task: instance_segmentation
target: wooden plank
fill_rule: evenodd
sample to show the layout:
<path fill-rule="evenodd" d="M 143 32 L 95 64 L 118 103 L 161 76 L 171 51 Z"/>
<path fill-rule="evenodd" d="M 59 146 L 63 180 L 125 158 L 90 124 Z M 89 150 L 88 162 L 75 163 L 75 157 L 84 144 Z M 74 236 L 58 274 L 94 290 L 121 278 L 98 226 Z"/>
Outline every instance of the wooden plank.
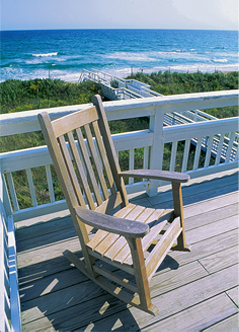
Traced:
<path fill-rule="evenodd" d="M 184 200 L 187 204 L 191 204 L 195 202 L 204 201 L 205 197 L 210 198 L 210 195 L 214 195 L 211 197 L 219 198 L 218 196 L 229 193 L 232 191 L 235 191 L 234 186 L 238 184 L 238 174 L 230 176 L 226 176 L 222 178 L 207 181 L 205 178 L 202 178 L 200 183 L 200 179 L 197 180 L 199 183 L 192 185 L 190 180 L 187 184 L 182 185 L 183 191 L 183 196 Z M 171 191 L 171 185 L 160 188 L 162 191 L 158 193 L 158 195 L 154 197 L 147 197 L 148 201 L 154 206 L 160 202 L 162 204 L 168 202 L 172 200 Z M 166 192 L 162 190 L 167 187 Z M 219 190 L 220 187 L 220 192 Z"/>
<path fill-rule="evenodd" d="M 57 243 L 51 246 L 49 251 L 49 247 L 43 247 L 39 249 L 23 253 L 18 254 L 18 260 L 17 258 L 18 265 L 18 269 L 29 266 L 37 264 L 43 262 L 47 260 L 51 260 L 61 256 L 64 249 L 68 249 L 74 252 L 80 250 L 80 245 L 79 240 L 76 236 L 74 239 L 60 241 Z"/>
<path fill-rule="evenodd" d="M 223 219 L 227 219 L 227 218 L 238 214 L 238 205 L 239 204 L 235 203 L 230 205 L 219 207 L 217 209 L 210 211 L 206 211 L 200 214 L 200 218 L 198 215 L 192 216 L 188 217 L 190 218 L 185 218 L 185 227 L 186 231 L 198 227 Z"/>
<path fill-rule="evenodd" d="M 230 299 L 234 302 L 237 307 L 239 307 L 239 286 L 238 286 L 236 287 L 235 287 L 231 289 L 226 292 Z"/>
<path fill-rule="evenodd" d="M 118 234 L 108 233 L 101 242 L 97 244 L 97 246 L 93 249 L 97 252 L 102 255 L 104 255 L 106 251 L 108 251 L 111 247 L 116 241 L 119 237 L 119 235 Z"/>
<path fill-rule="evenodd" d="M 90 249 L 95 250 L 95 246 L 96 248 L 101 242 L 109 233 L 109 232 L 102 230 L 98 230 L 96 234 L 95 234 L 93 239 L 89 242 L 87 243 L 87 247 L 92 248 Z"/>
<path fill-rule="evenodd" d="M 94 210 L 95 208 L 94 202 L 92 196 L 85 173 L 83 165 L 79 155 L 79 153 L 75 144 L 75 141 L 72 132 L 71 132 L 67 134 L 67 135 L 71 151 L 75 164 L 75 166 L 78 172 L 78 176 L 80 181 L 83 188 L 84 193 L 90 208 L 90 209 Z"/>
<path fill-rule="evenodd" d="M 171 268 L 167 270 L 161 270 L 156 272 L 150 283 L 151 295 L 153 298 L 178 288 L 207 276 L 208 276 L 208 272 L 201 266 L 199 262 L 195 261 L 185 265 L 178 264 L 176 268 L 172 263 Z"/>
<path fill-rule="evenodd" d="M 103 137 L 104 144 L 110 165 L 113 177 L 116 184 L 117 188 L 121 193 L 123 201 L 125 206 L 128 204 L 127 193 L 125 187 L 124 181 L 118 176 L 120 169 L 116 152 L 111 135 L 109 128 L 108 123 L 102 102 L 100 96 L 94 96 L 92 99 L 93 104 L 95 105 L 99 116 L 99 120 L 98 122 L 100 131 Z"/>
<path fill-rule="evenodd" d="M 225 294 L 222 294 L 196 305 L 175 315 L 164 320 L 153 324 L 153 326 L 148 327 L 145 329 L 141 329 L 141 331 L 157 331 L 201 331 L 209 326 L 218 322 L 219 320 L 224 319 L 236 313 L 236 309 L 228 299 L 227 299 Z"/>
<path fill-rule="evenodd" d="M 38 250 L 36 249 L 44 248 L 44 246 L 49 246 L 61 241 L 65 241 L 76 238 L 78 236 L 74 227 L 68 227 L 70 228 L 65 228 L 58 231 L 52 232 L 47 233 L 38 237 L 29 238 L 18 242 L 17 249 L 18 254 L 22 254 L 22 253 L 26 254 L 29 251 Z"/>
<path fill-rule="evenodd" d="M 130 253 L 130 249 L 127 242 L 125 238 L 118 238 L 117 240 L 111 248 L 105 254 L 106 257 L 112 259 L 117 262 L 123 263 Z M 146 208 L 141 206 L 137 206 L 125 217 L 129 220 L 133 220 L 138 221 L 138 219 L 144 212 Z M 132 259 L 128 264 L 131 265 L 132 263 Z"/>
<path fill-rule="evenodd" d="M 77 137 L 79 145 L 84 162 L 88 173 L 88 177 L 92 186 L 96 201 L 98 205 L 102 204 L 102 198 L 100 194 L 99 190 L 95 176 L 90 159 L 88 153 L 83 136 L 81 129 L 77 129 L 76 132 Z"/>
<path fill-rule="evenodd" d="M 123 237 L 119 237 L 115 243 L 109 248 L 105 254 L 105 258 L 106 257 L 112 260 L 115 260 L 115 258 L 127 244 L 127 242 L 125 238 Z M 127 252 L 129 255 L 129 249 L 127 246 Z"/>
<path fill-rule="evenodd" d="M 125 219 L 103 214 L 80 207 L 76 207 L 75 209 L 77 216 L 83 223 L 99 229 L 105 230 L 109 232 L 129 237 L 137 238 L 141 238 L 148 233 L 149 229 L 148 225 L 134 221 L 134 220 Z"/>
<path fill-rule="evenodd" d="M 151 227 L 158 223 L 159 222 L 165 218 L 163 217 L 167 215 L 168 221 L 170 218 L 172 210 L 156 209 L 146 208 L 146 209 L 137 219 L 137 221 L 140 221 L 146 223 Z M 153 214 L 152 212 L 153 209 Z"/>
<path fill-rule="evenodd" d="M 84 126 L 84 125 L 89 123 L 98 119 L 97 113 L 95 107 L 92 107 L 85 110 L 83 110 L 73 113 L 75 114 L 70 114 L 66 116 L 60 118 L 56 120 L 52 121 L 52 126 L 53 126 L 56 137 L 58 137 L 77 128 Z"/>
<path fill-rule="evenodd" d="M 234 228 L 234 230 L 219 234 L 213 237 L 209 237 L 204 240 L 197 242 L 193 244 L 193 249 L 190 254 L 177 251 L 170 251 L 170 257 L 169 262 L 173 259 L 177 262 L 177 264 L 183 265 L 193 261 L 201 259 L 216 253 L 234 246 L 234 247 L 238 245 L 238 232 Z M 165 262 L 164 268 L 167 268 L 169 263 L 168 262 Z M 166 259 L 167 261 L 167 256 Z"/>
<path fill-rule="evenodd" d="M 53 294 L 54 298 L 54 292 L 61 290 L 63 290 L 68 287 L 78 284 L 78 286 L 81 282 L 89 280 L 85 275 L 81 273 L 75 268 L 66 268 L 65 266 L 65 270 L 55 273 L 51 275 L 42 277 L 36 280 L 36 279 L 31 280 L 20 285 L 19 290 L 19 294 L 21 298 L 21 303 L 31 300 L 35 299 L 37 304 L 37 298 L 44 296 L 47 294 Z"/>
<path fill-rule="evenodd" d="M 158 311 L 159 310 L 155 307 L 154 307 L 151 301 L 151 298 L 149 286 L 149 282 L 147 278 L 147 272 L 145 262 L 142 245 L 142 242 L 140 238 L 135 239 L 131 238 L 127 238 L 127 241 L 130 247 L 134 270 L 134 273 L 139 296 L 140 300 L 140 305 L 141 305 L 143 309 L 156 315 Z"/>
<path fill-rule="evenodd" d="M 153 169 L 134 169 L 136 170 L 132 170 L 121 172 L 119 174 L 124 177 L 148 178 L 150 179 L 161 180 L 171 182 L 180 182 L 184 183 L 188 182 L 189 178 L 188 174 L 187 173 L 173 172 L 163 170 Z"/>
<path fill-rule="evenodd" d="M 109 183 L 109 187 L 111 191 L 112 194 L 114 194 L 116 190 L 115 191 L 115 186 L 113 177 L 110 166 L 108 160 L 106 152 L 99 129 L 98 124 L 97 122 L 94 122 L 92 123 L 95 134 L 96 140 L 101 157 L 104 167 L 107 177 Z"/>
<path fill-rule="evenodd" d="M 223 219 L 198 228 L 190 230 L 187 233 L 187 241 L 192 244 L 203 240 L 209 237 L 212 237 L 219 234 L 235 229 L 237 229 L 238 225 L 238 217 L 236 216 L 231 216 L 226 219 L 226 223 L 224 219 Z"/>
<path fill-rule="evenodd" d="M 223 195 L 216 197 L 216 193 L 220 193 L 220 189 L 214 191 L 212 191 L 208 193 L 206 197 L 205 198 L 205 193 L 200 194 L 198 198 L 199 203 L 196 203 L 188 208 L 184 208 L 184 214 L 185 218 L 188 218 L 193 215 L 199 215 L 203 211 L 209 211 L 216 210 L 218 207 L 223 206 L 231 205 L 232 203 L 236 203 L 238 199 L 238 193 L 236 192 L 231 193 Z M 186 204 L 187 200 L 187 199 L 184 198 L 184 205 Z M 200 201 L 201 197 L 204 197 L 204 201 Z M 232 188 L 236 188 L 238 186 L 236 186 Z"/>
<path fill-rule="evenodd" d="M 138 313 L 132 308 L 131 312 L 136 320 L 138 325 L 142 329 L 144 325 L 145 327 L 155 323 L 159 320 L 170 316 L 201 302 L 211 298 L 230 288 L 235 286 L 237 284 L 237 280 L 236 275 L 238 266 L 234 266 L 224 270 L 216 273 L 188 284 L 157 297 L 153 299 L 154 304 L 159 308 L 160 316 L 147 318 L 144 313 Z M 186 297 L 185 294 L 190 294 Z M 222 283 L 222 279 L 224 282 Z"/>
<path fill-rule="evenodd" d="M 162 262 L 168 252 L 176 240 L 181 231 L 182 231 L 179 218 L 176 218 L 172 223 L 161 239 L 149 255 L 146 260 L 147 275 L 149 279 L 151 279 L 154 273 Z"/>
<path fill-rule="evenodd" d="M 41 312 L 42 313 L 47 312 L 47 316 L 65 309 L 70 306 L 74 306 L 75 305 L 86 301 L 92 298 L 92 291 L 94 294 L 94 296 L 100 296 L 106 292 L 103 290 L 94 283 L 88 281 L 80 284 L 76 284 L 66 289 L 62 289 L 55 292 L 50 293 L 43 295 L 39 297 L 22 303 L 21 307 L 22 309 L 22 325 L 39 318 Z"/>
<path fill-rule="evenodd" d="M 235 285 L 236 280 L 233 281 L 233 276 L 238 267 L 221 271 L 217 273 L 195 281 L 154 298 L 153 302 L 157 305 L 160 311 L 160 315 L 153 317 L 133 307 L 127 309 L 124 303 L 113 298 L 109 294 L 105 293 L 90 300 L 67 308 L 62 311 L 47 314 L 48 320 L 54 322 L 54 329 L 68 330 L 79 329 L 85 330 L 90 323 L 93 323 L 96 330 L 102 330 L 107 331 L 120 319 L 125 330 L 135 331 L 152 326 L 159 321 L 172 316 L 186 309 L 196 305 L 203 301 L 208 300 L 212 297 L 217 295 L 224 291 L 228 287 Z M 24 325 L 24 329 L 28 331 L 33 330 L 46 330 L 47 326 L 42 319 L 38 319 L 29 324 Z M 100 309 L 107 304 L 107 309 L 101 314 L 99 314 Z M 44 309 L 47 313 L 47 303 L 45 300 L 44 305 Z M 40 318 L 41 313 L 38 308 L 38 317 Z M 64 317 L 72 317 L 68 321 Z M 79 311 L 81 315 L 79 320 Z M 225 281 L 223 284 L 221 280 Z M 221 298 L 219 302 L 221 305 Z M 187 296 L 184 294 L 190 294 Z"/>
<path fill-rule="evenodd" d="M 74 193 L 71 194 L 71 199 L 74 194 L 77 198 L 78 201 L 81 206 L 85 207 L 85 203 L 83 197 L 79 183 L 75 173 L 74 166 L 73 166 L 71 158 L 63 136 L 60 136 L 58 139 L 59 144 L 61 149 L 62 155 L 63 153 L 65 163 L 67 167 L 69 174 L 70 179 L 71 177 L 71 182 L 74 189 Z M 60 167 L 62 166 L 60 165 L 59 165 Z"/>
<path fill-rule="evenodd" d="M 24 253 L 18 255 L 18 268 L 20 268 L 19 273 L 23 274 L 27 273 L 27 266 L 34 264 L 35 268 L 39 267 L 39 271 L 49 271 L 48 264 L 52 260 L 52 264 L 57 271 L 62 263 L 57 263 L 59 258 L 62 254 L 63 248 L 68 249 L 74 252 L 80 249 L 80 245 L 78 239 L 74 238 L 63 243 L 61 242 L 57 243 L 51 247 L 50 253 L 48 247 Z M 236 230 L 232 230 L 224 234 L 220 234 L 214 237 L 206 239 L 200 242 L 195 243 L 193 247 L 193 251 L 189 255 L 184 253 L 176 252 L 171 252 L 170 255 L 171 257 L 181 264 L 185 264 L 196 259 L 200 259 L 204 257 L 208 256 L 208 249 L 211 254 L 224 250 L 233 246 L 238 246 L 238 236 Z M 66 260 L 62 257 L 63 261 Z"/>
<path fill-rule="evenodd" d="M 237 332 L 238 330 L 238 328 L 239 314 L 237 313 L 225 319 L 220 321 L 220 322 L 215 324 L 210 327 L 202 331 L 207 332 L 216 332 L 214 331 L 221 332 L 226 332 L 224 331 L 231 332 Z"/>
<path fill-rule="evenodd" d="M 143 252 L 145 252 L 158 235 L 163 229 L 167 222 L 167 219 L 163 221 L 152 227 L 150 231 L 142 240 Z"/>
<path fill-rule="evenodd" d="M 89 125 L 85 125 L 84 127 L 85 133 L 90 151 L 91 152 L 91 156 L 94 161 L 94 163 L 98 177 L 98 180 L 100 184 L 104 197 L 104 199 L 108 199 L 109 197 L 109 195 L 103 173 L 100 163 L 99 156 L 97 153 L 94 142 L 93 141 Z"/>
<path fill-rule="evenodd" d="M 46 221 L 45 222 L 43 218 L 39 218 L 38 222 L 35 224 L 34 222 L 32 225 L 30 220 L 29 222 L 29 226 L 26 221 L 24 222 L 22 227 L 19 228 L 19 223 L 15 223 L 16 231 L 16 239 L 17 243 L 18 243 L 27 239 L 33 238 L 37 238 L 43 236 L 47 234 L 56 232 L 57 231 L 55 230 L 60 231 L 66 228 L 74 228 L 74 226 L 72 220 L 70 216 L 66 216 L 66 217 L 54 219 L 54 217 L 51 219 Z M 37 239 L 34 240 L 37 241 Z"/>
<path fill-rule="evenodd" d="M 82 320 L 77 317 L 77 312 L 82 312 L 81 317 L 85 323 L 87 327 L 90 322 L 94 322 L 94 328 L 110 330 L 119 318 L 122 320 L 124 329 L 128 330 L 148 328 L 146 326 L 154 326 L 157 322 L 153 323 L 147 318 L 150 316 L 132 308 L 125 310 L 124 311 L 125 305 L 119 301 L 114 299 L 107 294 L 91 299 L 85 303 L 77 304 L 73 302 L 76 306 L 61 310 L 61 315 L 70 315 L 73 321 L 65 322 L 60 316 L 60 312 L 48 315 L 46 311 L 45 318 L 41 318 L 41 312 L 37 309 L 39 313 L 38 315 L 39 319 L 28 324 L 35 324 L 36 329 L 43 329 L 45 323 L 41 324 L 42 321 L 47 319 L 50 325 L 50 320 L 54 322 L 54 327 L 59 329 L 63 326 L 67 329 L 77 329 L 81 327 Z M 209 297 L 213 296 L 210 289 L 211 285 L 216 283 L 216 295 L 226 290 L 219 289 L 219 283 L 222 279 L 227 283 L 229 274 L 236 276 L 235 272 L 238 269 L 229 272 L 228 275 L 224 274 L 218 275 L 219 272 L 215 273 L 218 277 L 214 279 L 207 279 L 208 277 L 200 279 L 206 281 L 206 289 L 204 293 L 204 283 L 194 285 L 194 287 L 184 289 L 184 296 L 185 298 L 185 293 L 194 295 L 194 288 L 196 291 L 196 304 L 187 303 L 189 297 L 190 302 L 192 297 L 188 296 L 184 300 L 183 296 L 183 290 L 181 291 L 175 275 L 176 288 L 179 287 L 175 293 L 168 292 L 167 287 L 167 275 L 170 266 L 164 265 L 164 270 L 161 270 L 156 276 L 161 276 L 163 281 L 165 279 L 164 289 L 160 289 L 165 293 L 165 297 L 161 298 L 158 293 L 158 288 L 161 283 L 157 281 L 153 289 L 153 296 L 156 297 L 156 303 L 160 303 L 161 300 L 166 307 L 167 307 L 169 314 L 175 315 L 179 314 L 181 309 L 186 311 L 192 304 L 192 307 L 197 305 L 202 299 L 207 298 L 207 289 L 209 292 Z M 173 264 L 173 259 L 176 259 L 176 264 L 185 264 L 188 262 L 205 257 L 209 263 L 208 255 L 217 253 L 233 246 L 236 246 L 238 242 L 236 230 L 232 230 L 214 236 L 201 241 L 194 244 L 193 251 L 189 254 L 174 252 L 170 252 L 171 264 Z M 175 306 L 176 312 L 171 310 L 172 303 L 167 302 L 168 297 L 173 297 L 179 301 L 182 306 Z M 167 319 L 168 315 L 167 310 L 161 305 L 162 313 L 166 314 L 161 316 L 162 320 Z M 52 259 L 52 264 L 49 263 L 49 268 L 54 267 L 58 258 Z M 227 254 L 229 253 L 225 252 L 225 258 L 219 255 L 221 259 L 225 259 L 229 262 Z M 188 270 L 188 275 L 190 275 L 190 268 L 186 265 L 184 265 L 185 271 Z M 227 285 L 229 289 L 234 289 L 230 280 Z M 143 318 L 144 323 L 140 325 L 140 319 Z M 200 297 L 198 292 L 203 290 L 203 292 Z M 185 277 L 185 283 L 190 283 Z M 191 218 L 193 218 L 193 216 L 187 219 L 189 223 Z M 177 270 L 171 270 L 172 273 L 176 272 Z M 45 250 L 49 252 L 49 247 Z M 211 259 L 213 263 L 215 257 Z M 155 276 L 152 280 L 153 285 Z M 103 315 L 99 314 L 99 310 L 102 313 Z M 206 272 L 202 267 L 202 271 Z M 107 308 L 106 312 L 103 308 Z M 26 323 L 26 327 L 30 327 Z M 88 324 L 87 323 L 87 316 L 88 318 Z M 47 261 L 45 265 L 47 267 Z M 180 266 L 178 273 L 180 272 Z M 225 270 L 227 270 L 224 265 Z M 69 326 L 73 328 L 68 328 Z M 34 328 L 30 330 L 35 330 Z"/>
<path fill-rule="evenodd" d="M 211 274 L 228 267 L 238 263 L 239 259 L 238 250 L 237 251 L 238 246 L 234 247 L 236 246 L 230 248 L 204 258 L 199 260 L 200 263 L 204 266 L 207 271 Z"/>
<path fill-rule="evenodd" d="M 100 230 L 99 230 L 91 241 L 87 243 L 87 246 L 93 250 L 95 250 L 96 247 L 101 244 L 101 242 L 109 236 L 110 236 L 110 233 L 106 231 Z M 120 218 L 123 218 L 127 216 L 131 211 L 135 209 L 136 206 L 133 204 L 128 204 L 126 207 L 115 213 L 117 214 L 113 215 Z M 117 238 L 121 237 L 117 234 L 115 234 L 116 238 Z M 97 251 L 100 253 L 102 252 Z"/>
<path fill-rule="evenodd" d="M 105 200 L 102 204 L 96 207 L 95 211 L 102 213 L 109 214 L 111 211 L 122 203 L 122 199 L 121 194 L 118 190 L 118 192 L 110 196 L 109 199 Z"/>
<path fill-rule="evenodd" d="M 97 273 L 122 286 L 129 289 L 130 290 L 135 293 L 139 292 L 138 291 L 137 287 L 127 279 L 125 278 L 121 278 L 116 274 L 109 271 L 101 267 L 93 266 L 93 270 Z"/>

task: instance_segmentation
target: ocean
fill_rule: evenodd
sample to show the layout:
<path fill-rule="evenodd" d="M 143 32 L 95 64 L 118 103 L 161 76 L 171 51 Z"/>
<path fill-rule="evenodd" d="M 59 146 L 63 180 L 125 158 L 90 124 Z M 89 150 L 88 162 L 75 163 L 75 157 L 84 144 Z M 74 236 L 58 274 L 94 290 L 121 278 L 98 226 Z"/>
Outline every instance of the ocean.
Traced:
<path fill-rule="evenodd" d="M 1 57 L 0 82 L 9 79 L 19 79 L 24 80 L 32 78 L 45 78 L 60 79 L 71 82 L 77 82 L 83 69 L 91 70 L 92 68 L 106 72 L 119 77 L 125 77 L 139 71 L 146 73 L 170 70 L 180 72 L 196 72 L 233 71 L 238 69 L 238 31 L 172 30 L 48 30 L 38 31 L 1 31 Z"/>

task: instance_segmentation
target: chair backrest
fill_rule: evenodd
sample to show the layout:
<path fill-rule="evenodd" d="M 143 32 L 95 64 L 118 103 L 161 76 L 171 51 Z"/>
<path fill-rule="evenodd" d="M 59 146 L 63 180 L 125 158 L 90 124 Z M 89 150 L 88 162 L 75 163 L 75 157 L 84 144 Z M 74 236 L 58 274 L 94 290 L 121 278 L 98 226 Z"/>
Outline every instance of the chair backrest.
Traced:
<path fill-rule="evenodd" d="M 38 117 L 58 178 L 70 210 L 79 205 L 85 207 L 104 213 L 108 213 L 118 205 L 125 206 L 128 204 L 126 191 L 123 179 L 119 177 L 120 168 L 118 162 L 117 156 L 111 136 L 106 116 L 100 96 L 97 95 L 92 98 L 93 106 L 88 109 L 79 111 L 55 120 L 51 122 L 49 115 L 45 112 L 38 115 Z"/>

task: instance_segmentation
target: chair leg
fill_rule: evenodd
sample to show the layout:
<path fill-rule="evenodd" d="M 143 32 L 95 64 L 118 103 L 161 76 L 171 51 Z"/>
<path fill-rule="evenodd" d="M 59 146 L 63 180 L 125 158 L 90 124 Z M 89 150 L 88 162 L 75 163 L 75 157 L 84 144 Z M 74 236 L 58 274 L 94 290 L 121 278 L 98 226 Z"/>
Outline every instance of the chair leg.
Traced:
<path fill-rule="evenodd" d="M 140 300 L 140 307 L 145 311 L 151 313 L 151 314 L 156 315 L 158 311 L 158 308 L 153 305 L 151 301 L 151 297 L 150 292 L 146 269 L 143 252 L 142 246 L 142 242 L 140 238 L 135 239 L 129 238 L 127 238 L 127 240 L 131 249 L 131 252 L 134 266 L 136 283 Z"/>
<path fill-rule="evenodd" d="M 175 217 L 180 217 L 180 220 L 182 231 L 178 237 L 177 241 L 177 245 L 173 246 L 172 249 L 174 250 L 187 251 L 191 251 L 191 247 L 186 245 L 185 234 L 184 220 L 183 207 L 182 193 L 181 184 L 179 183 L 172 182 L 172 190 L 174 207 L 174 211 Z"/>

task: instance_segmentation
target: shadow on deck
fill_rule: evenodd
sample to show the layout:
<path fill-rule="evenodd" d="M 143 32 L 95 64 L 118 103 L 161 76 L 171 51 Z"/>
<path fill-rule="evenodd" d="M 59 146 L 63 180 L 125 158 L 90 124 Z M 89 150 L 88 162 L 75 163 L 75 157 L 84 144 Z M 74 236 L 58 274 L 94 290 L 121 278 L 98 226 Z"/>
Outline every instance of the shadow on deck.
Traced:
<path fill-rule="evenodd" d="M 67 248 L 80 256 L 79 242 L 70 217 L 66 216 L 60 218 L 53 215 L 48 218 L 39 218 L 18 223 L 16 235 L 17 242 L 19 283 L 22 317 L 22 327 L 24 331 L 77 330 L 82 331 L 200 331 L 238 331 L 238 228 L 238 173 L 231 173 L 219 178 L 192 181 L 183 188 L 185 222 L 187 242 L 193 245 L 192 253 L 170 252 L 151 281 L 150 285 L 153 302 L 159 309 L 159 314 L 155 317 L 129 306 L 107 293 L 87 278 L 75 268 L 71 266 L 69 262 L 61 253 Z M 131 199 L 139 201 L 141 205 L 152 207 L 171 207 L 172 203 L 171 192 L 164 186 L 158 196 L 150 198 L 143 194 Z"/>

